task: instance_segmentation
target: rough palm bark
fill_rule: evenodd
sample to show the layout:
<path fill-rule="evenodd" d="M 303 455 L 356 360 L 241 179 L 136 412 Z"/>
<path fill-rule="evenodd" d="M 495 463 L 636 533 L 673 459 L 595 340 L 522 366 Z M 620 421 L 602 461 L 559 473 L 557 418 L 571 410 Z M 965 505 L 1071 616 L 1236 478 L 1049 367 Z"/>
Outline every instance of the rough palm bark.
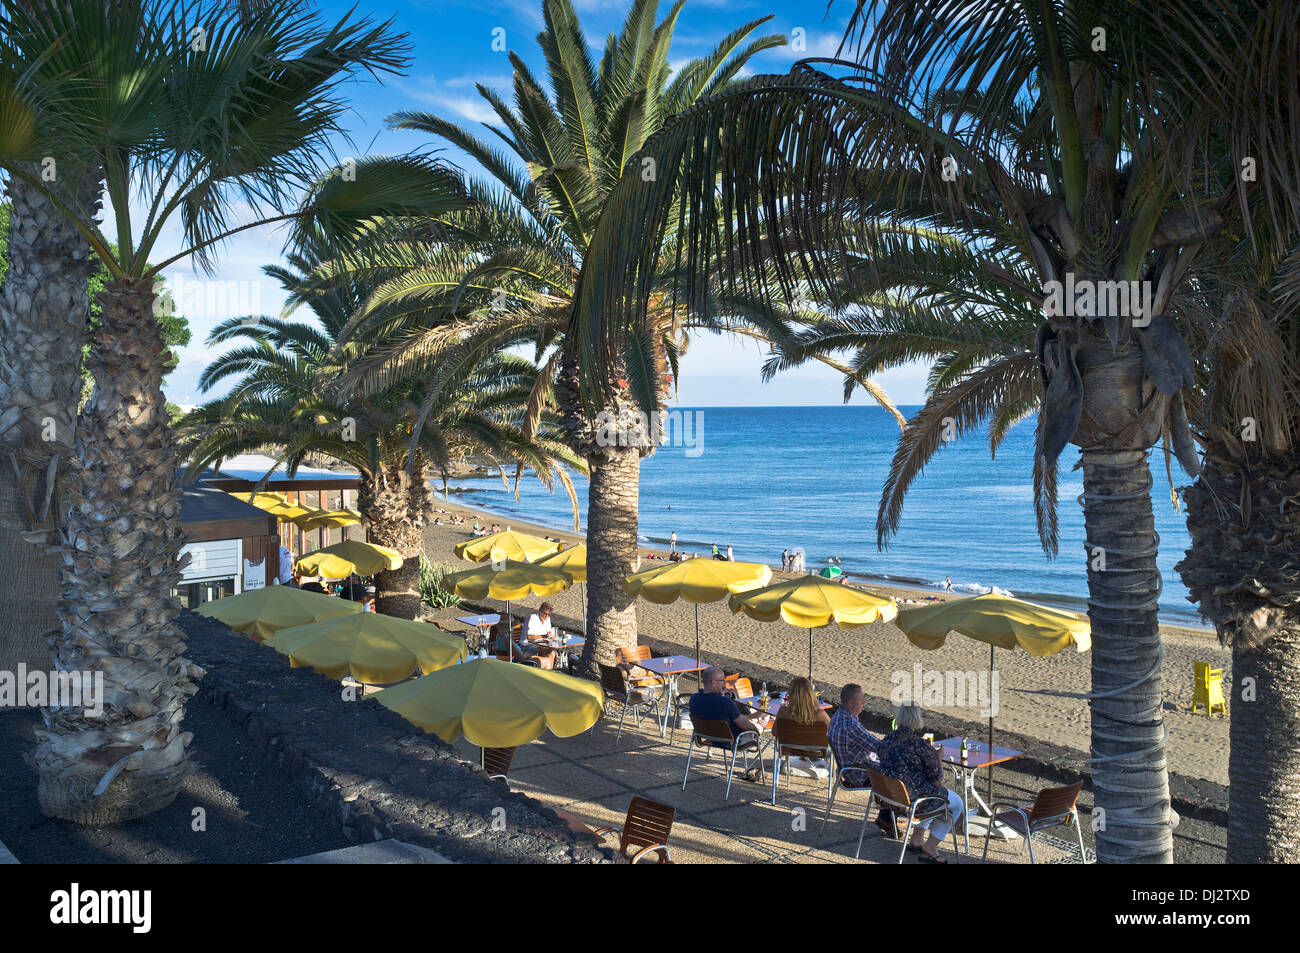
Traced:
<path fill-rule="evenodd" d="M 32 669 L 49 670 L 50 656 L 43 634 L 57 623 L 58 561 L 22 539 L 20 533 L 50 526 L 56 512 L 57 476 L 71 446 L 81 385 L 80 362 L 90 311 L 87 284 L 91 269 L 88 244 L 75 227 L 34 188 L 11 177 L 6 189 L 11 208 L 7 274 L 0 292 L 0 476 L 0 560 L 10 592 L 18 594 L 0 615 L 0 668 L 14 670 L 20 661 Z M 63 198 L 77 201 L 92 219 L 100 201 L 100 177 L 97 171 L 67 180 L 79 183 L 79 194 Z"/>
<path fill-rule="evenodd" d="M 61 559 L 60 627 L 50 640 L 57 669 L 104 676 L 103 715 L 94 718 L 82 709 L 43 709 L 45 727 L 36 731 L 40 805 L 47 815 L 86 824 L 118 823 L 156 811 L 174 800 L 191 765 L 185 753 L 191 734 L 181 731 L 184 707 L 203 671 L 184 657 L 184 635 L 174 623 L 181 610 L 173 592 L 180 579 L 182 537 L 175 451 L 161 388 L 166 352 L 153 312 L 153 282 L 147 279 L 118 279 L 102 291 L 103 319 L 88 362 L 97 384 L 76 431 L 68 480 L 66 524 L 53 533 Z"/>
<path fill-rule="evenodd" d="M 1078 329 L 1074 355 L 1082 398 L 1077 427 L 1070 440 L 1081 448 L 1092 649 L 1091 658 L 1092 779 L 1100 810 L 1097 816 L 1098 861 L 1110 863 L 1163 863 L 1172 859 L 1172 831 L 1178 820 L 1170 809 L 1160 670 L 1162 651 L 1157 605 L 1161 585 L 1156 560 L 1158 548 L 1150 496 L 1152 479 L 1146 452 L 1161 438 L 1170 402 L 1148 376 L 1141 347 L 1132 337 L 1113 347 L 1098 325 Z"/>
<path fill-rule="evenodd" d="M 1222 441 L 1206 445 L 1205 466 L 1197 481 L 1185 492 L 1192 546 L 1177 567 L 1192 599 L 1215 625 L 1222 641 L 1231 645 L 1233 655 L 1232 686 L 1225 687 L 1230 719 L 1228 863 L 1300 863 L 1300 760 L 1295 742 L 1300 732 L 1300 585 L 1300 508 L 1300 456 L 1282 452 L 1248 452 L 1241 442 L 1232 447 Z"/>
<path fill-rule="evenodd" d="M 620 396 L 590 419 L 582 407 L 577 363 L 571 351 L 565 351 L 557 377 L 556 392 L 569 445 L 585 457 L 590 472 L 587 517 L 587 639 L 578 665 L 580 673 L 593 678 L 598 676 L 597 664 L 613 664 L 618 648 L 634 649 L 638 642 L 635 602 L 622 588 L 623 579 L 637 571 L 639 563 L 637 551 L 640 459 L 656 446 L 646 427 L 647 421 L 634 405 Z M 626 386 L 613 389 L 616 394 L 626 395 Z"/>
<path fill-rule="evenodd" d="M 362 478 L 358 496 L 358 506 L 368 525 L 368 537 L 371 542 L 396 550 L 403 556 L 403 566 L 396 570 L 379 573 L 376 577 L 376 611 L 404 619 L 416 619 L 422 610 L 419 589 L 419 559 L 423 549 L 422 532 L 432 513 L 432 495 L 428 484 L 426 464 L 420 459 L 409 476 L 402 466 L 390 465 Z"/>

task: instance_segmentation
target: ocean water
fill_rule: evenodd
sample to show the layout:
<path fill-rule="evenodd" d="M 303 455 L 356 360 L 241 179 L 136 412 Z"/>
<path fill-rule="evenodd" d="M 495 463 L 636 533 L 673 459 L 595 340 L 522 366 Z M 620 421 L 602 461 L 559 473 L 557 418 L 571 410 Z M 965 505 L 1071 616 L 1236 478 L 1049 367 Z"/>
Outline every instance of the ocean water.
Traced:
<path fill-rule="evenodd" d="M 876 406 L 675 408 L 688 422 L 671 442 L 643 461 L 640 486 L 640 532 L 645 545 L 664 546 L 675 529 L 680 548 L 708 552 L 712 544 L 733 546 L 735 558 L 779 565 L 782 549 L 804 549 L 806 569 L 819 569 L 838 556 L 846 574 L 940 589 L 946 575 L 957 590 L 974 593 L 1000 589 L 1021 597 L 1087 611 L 1083 515 L 1076 498 L 1082 491 L 1081 472 L 1070 470 L 1078 456 L 1071 447 L 1063 454 L 1059 483 L 1059 556 L 1051 561 L 1043 554 L 1035 527 L 1032 486 L 1033 419 L 1017 424 L 992 460 L 986 436 L 972 433 L 942 448 L 910 489 L 899 531 L 883 553 L 877 550 L 875 524 L 880 494 L 899 432 L 893 417 Z M 1164 621 L 1203 625 L 1174 568 L 1190 543 L 1184 518 L 1171 504 L 1162 453 L 1152 456 L 1154 521 L 1161 538 L 1158 565 L 1165 583 L 1159 607 Z M 561 487 L 551 494 L 530 476 L 520 482 L 518 502 L 495 475 L 454 482 L 452 498 L 489 511 L 571 530 L 571 505 Z M 586 479 L 575 479 L 585 528 Z M 1174 485 L 1182 487 L 1191 481 L 1174 461 Z"/>

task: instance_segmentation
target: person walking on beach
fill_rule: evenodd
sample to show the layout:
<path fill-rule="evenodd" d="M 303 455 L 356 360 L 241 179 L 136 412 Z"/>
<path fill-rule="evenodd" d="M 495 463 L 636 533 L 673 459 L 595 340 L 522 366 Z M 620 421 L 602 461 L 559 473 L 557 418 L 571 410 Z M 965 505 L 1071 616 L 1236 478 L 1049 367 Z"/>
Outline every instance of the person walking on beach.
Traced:
<path fill-rule="evenodd" d="M 789 552 L 788 548 L 783 550 L 781 557 L 781 565 L 782 571 L 789 571 Z"/>
<path fill-rule="evenodd" d="M 673 554 L 677 552 L 677 535 L 674 529 L 670 534 L 670 544 L 669 553 Z"/>
<path fill-rule="evenodd" d="M 713 559 L 720 560 L 722 557 L 720 553 L 718 545 L 715 542 L 712 546 L 712 550 L 711 554 Z"/>
<path fill-rule="evenodd" d="M 728 543 L 727 548 L 726 557 L 727 561 L 734 561 L 734 555 L 732 545 Z"/>
<path fill-rule="evenodd" d="M 951 594 L 954 590 L 949 576 L 945 576 L 944 585 L 945 591 Z"/>

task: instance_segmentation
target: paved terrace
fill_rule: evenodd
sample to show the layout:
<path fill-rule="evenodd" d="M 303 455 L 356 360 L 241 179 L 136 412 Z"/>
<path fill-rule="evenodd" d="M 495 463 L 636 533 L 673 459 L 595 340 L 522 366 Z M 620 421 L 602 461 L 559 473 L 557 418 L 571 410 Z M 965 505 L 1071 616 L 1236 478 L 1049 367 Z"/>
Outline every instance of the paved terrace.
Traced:
<path fill-rule="evenodd" d="M 798 777 L 780 783 L 776 806 L 771 805 L 770 755 L 766 756 L 767 784 L 741 781 L 739 759 L 729 801 L 725 799 L 725 757 L 715 751 L 709 761 L 695 755 L 685 792 L 681 789 L 689 735 L 679 730 L 671 747 L 651 716 L 636 726 L 630 713 L 616 745 L 619 707 L 611 703 L 610 714 L 590 731 L 565 740 L 550 735 L 518 750 L 508 778 L 511 790 L 529 795 L 549 807 L 569 813 L 591 827 L 621 825 L 633 794 L 675 806 L 677 814 L 669 845 L 676 863 L 853 863 L 865 799 L 864 794 L 840 791 L 823 837 L 818 834 L 827 800 L 827 782 Z M 1035 836 L 1037 862 L 1078 862 L 1073 829 L 1060 828 L 1051 839 Z M 997 797 L 1029 802 L 1040 783 L 1025 775 L 1001 769 L 995 776 Z M 869 822 L 862 849 L 862 862 L 897 863 L 900 843 L 886 840 L 874 823 Z M 989 863 L 1029 863 L 1019 840 L 1007 843 L 996 837 L 989 851 Z M 478 763 L 480 749 L 461 738 L 453 747 L 466 760 Z M 979 862 L 985 839 L 972 836 L 970 858 L 963 854 L 960 863 Z M 1093 862 L 1093 839 L 1084 816 L 1088 862 Z M 803 809 L 806 824 L 796 823 L 795 809 Z M 941 851 L 951 861 L 951 839 Z M 988 781 L 980 776 L 981 793 Z M 910 853 L 905 862 L 919 863 Z M 606 842 L 616 847 L 613 835 Z"/>

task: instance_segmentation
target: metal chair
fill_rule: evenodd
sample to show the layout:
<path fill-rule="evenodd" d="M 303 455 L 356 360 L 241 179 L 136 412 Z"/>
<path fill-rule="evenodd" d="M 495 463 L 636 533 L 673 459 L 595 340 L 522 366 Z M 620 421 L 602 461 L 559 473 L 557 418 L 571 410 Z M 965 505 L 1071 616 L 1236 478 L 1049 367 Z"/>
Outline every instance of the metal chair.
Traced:
<path fill-rule="evenodd" d="M 694 750 L 697 745 L 707 751 L 715 747 L 730 753 L 725 800 L 729 800 L 729 795 L 737 753 L 745 751 L 744 771 L 748 771 L 750 767 L 750 754 L 753 753 L 759 767 L 762 779 L 762 756 L 764 747 L 758 733 L 753 731 L 744 731 L 734 735 L 730 724 L 724 720 L 693 719 L 693 727 L 682 787 L 685 791 Z"/>
<path fill-rule="evenodd" d="M 499 779 L 508 781 L 508 775 L 516 750 L 513 746 L 509 748 L 481 748 L 481 767 L 488 776 L 489 780 Z"/>
<path fill-rule="evenodd" d="M 725 686 L 726 690 L 732 692 L 736 698 L 754 697 L 754 692 L 751 680 L 737 674 L 725 677 Z"/>
<path fill-rule="evenodd" d="M 994 822 L 1003 823 L 1020 835 L 1028 846 L 1031 863 L 1035 863 L 1032 841 L 1032 834 L 1058 826 L 1066 826 L 1072 822 L 1075 827 L 1080 853 L 1080 863 L 1086 863 L 1086 855 L 1077 808 L 1077 802 L 1083 783 L 1079 781 L 1072 785 L 1041 790 L 1032 805 L 1018 805 L 1008 802 L 994 802 L 990 808 L 993 815 L 989 835 L 986 839 L 983 859 L 986 860 Z"/>
<path fill-rule="evenodd" d="M 787 786 L 791 775 L 788 755 L 792 753 L 813 761 L 820 759 L 830 760 L 833 756 L 827 737 L 827 728 L 824 724 L 803 725 L 779 717 L 772 723 L 774 759 L 771 803 L 775 805 L 782 758 L 786 758 Z M 828 806 L 833 788 L 833 772 L 828 774 Z"/>
<path fill-rule="evenodd" d="M 656 695 L 667 688 L 667 680 L 663 677 L 651 674 L 647 675 L 632 675 L 631 671 L 640 662 L 652 658 L 652 652 L 649 646 L 640 645 L 630 650 L 620 647 L 616 649 L 616 666 L 624 672 L 628 682 L 631 687 L 646 693 L 648 689 L 653 689 Z"/>
<path fill-rule="evenodd" d="M 658 853 L 658 863 L 672 863 L 667 843 L 675 817 L 675 807 L 634 796 L 631 801 L 623 827 L 607 827 L 592 831 L 598 837 L 616 831 L 620 832 L 619 853 L 634 865 L 649 853 Z M 637 851 L 631 856 L 627 855 L 630 847 Z"/>
<path fill-rule="evenodd" d="M 834 756 L 832 776 L 834 781 L 827 807 L 819 833 L 822 836 L 836 797 L 841 788 L 852 791 L 866 791 L 867 795 L 864 808 L 859 839 L 855 853 L 855 859 L 859 858 L 872 803 L 872 789 L 868 775 L 865 785 L 857 775 L 864 775 L 872 768 L 871 764 L 852 763 L 842 764 L 832 745 L 832 752 Z M 846 779 L 845 774 L 851 771 L 855 773 Z"/>
<path fill-rule="evenodd" d="M 678 719 L 671 722 L 670 727 L 669 744 L 671 748 L 675 743 L 675 732 L 677 725 L 677 720 L 680 720 L 681 714 L 684 710 L 689 716 L 689 709 L 691 693 L 678 693 L 673 698 L 673 709 L 678 715 Z"/>
<path fill-rule="evenodd" d="M 622 724 L 629 710 L 637 712 L 637 724 L 639 725 L 647 710 L 658 712 L 658 701 L 656 696 L 648 696 L 640 691 L 630 689 L 623 671 L 617 667 L 598 663 L 606 705 L 611 700 L 618 701 L 623 708 L 615 741 L 616 745 L 621 735 Z"/>
<path fill-rule="evenodd" d="M 891 808 L 898 814 L 907 814 L 907 826 L 903 838 L 898 863 L 903 862 L 913 829 L 918 821 L 947 818 L 951 827 L 954 820 L 947 796 L 925 796 L 913 799 L 904 783 L 898 779 L 885 777 L 873 768 L 867 768 L 873 796 L 878 802 Z M 960 860 L 955 833 L 952 839 L 954 858 Z"/>

